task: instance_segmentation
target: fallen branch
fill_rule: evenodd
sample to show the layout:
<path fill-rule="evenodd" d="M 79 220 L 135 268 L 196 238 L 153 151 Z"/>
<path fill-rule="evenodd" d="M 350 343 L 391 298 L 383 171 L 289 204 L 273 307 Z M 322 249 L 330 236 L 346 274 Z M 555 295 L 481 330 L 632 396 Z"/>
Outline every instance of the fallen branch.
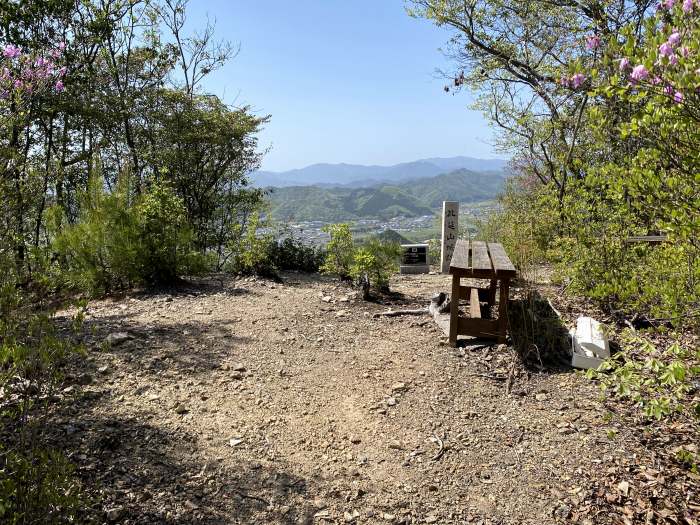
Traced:
<path fill-rule="evenodd" d="M 422 309 L 393 310 L 390 310 L 373 314 L 372 318 L 387 317 L 396 317 L 406 315 L 425 315 L 429 313 L 429 311 L 426 307 Z"/>
<path fill-rule="evenodd" d="M 445 452 L 444 443 L 442 439 L 435 435 L 433 435 L 430 439 L 433 443 L 437 443 L 439 447 L 439 449 L 437 453 L 431 458 L 431 460 L 436 461 L 440 459 L 444 453 Z"/>

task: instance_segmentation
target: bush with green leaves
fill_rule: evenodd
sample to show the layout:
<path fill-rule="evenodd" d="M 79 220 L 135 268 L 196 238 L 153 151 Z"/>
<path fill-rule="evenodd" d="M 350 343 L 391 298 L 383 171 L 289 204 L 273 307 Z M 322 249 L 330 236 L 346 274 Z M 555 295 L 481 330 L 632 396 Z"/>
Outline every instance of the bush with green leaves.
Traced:
<path fill-rule="evenodd" d="M 401 246 L 397 243 L 385 243 L 375 239 L 370 240 L 356 248 L 350 272 L 356 283 L 361 286 L 365 298 L 369 297 L 370 288 L 380 292 L 387 292 L 389 288 L 389 277 L 398 270 L 398 261 L 401 254 Z"/>
<path fill-rule="evenodd" d="M 601 365 L 598 370 L 589 370 L 586 375 L 590 378 L 599 380 L 603 389 L 623 399 L 630 401 L 639 408 L 645 417 L 659 419 L 672 415 L 695 419 L 700 417 L 700 399 L 697 395 L 700 381 L 700 350 L 683 344 L 679 341 L 673 342 L 664 347 L 660 347 L 647 338 L 636 333 L 624 333 L 623 338 L 623 349 Z"/>
<path fill-rule="evenodd" d="M 158 284 L 171 282 L 181 276 L 201 273 L 208 268 L 206 257 L 193 249 L 193 235 L 185 217 L 185 210 L 182 201 L 166 183 L 155 182 L 140 196 L 133 190 L 131 177 L 125 174 L 118 181 L 114 191 L 108 191 L 100 174 L 91 177 L 87 191 L 81 195 L 79 216 L 74 224 L 67 224 L 58 207 L 53 210 L 53 229 L 55 236 L 52 246 L 63 272 L 63 277 L 68 287 L 99 293 L 130 287 L 137 284 Z"/>
<path fill-rule="evenodd" d="M 285 232 L 283 236 L 271 241 L 268 245 L 267 249 L 268 257 L 271 261 L 272 265 L 279 271 L 296 271 L 310 273 L 315 273 L 319 271 L 325 259 L 326 255 L 325 251 L 320 247 L 311 246 L 306 244 L 290 232 Z"/>
<path fill-rule="evenodd" d="M 355 255 L 355 247 L 349 223 L 339 223 L 325 226 L 322 230 L 330 235 L 330 240 L 326 247 L 326 254 L 324 262 L 320 272 L 338 276 L 343 280 L 349 280 L 351 277 L 351 269 Z"/>
<path fill-rule="evenodd" d="M 46 419 L 63 375 L 63 367 L 71 355 L 83 351 L 80 347 L 57 335 L 52 317 L 48 314 L 35 312 L 36 301 L 30 301 L 11 284 L 0 287 L 0 392 L 0 522 L 13 524 L 36 523 L 74 523 L 84 503 L 80 484 L 73 474 L 72 467 L 61 453 L 49 447 L 44 432 Z M 80 317 L 74 319 L 75 327 L 80 325 Z"/>

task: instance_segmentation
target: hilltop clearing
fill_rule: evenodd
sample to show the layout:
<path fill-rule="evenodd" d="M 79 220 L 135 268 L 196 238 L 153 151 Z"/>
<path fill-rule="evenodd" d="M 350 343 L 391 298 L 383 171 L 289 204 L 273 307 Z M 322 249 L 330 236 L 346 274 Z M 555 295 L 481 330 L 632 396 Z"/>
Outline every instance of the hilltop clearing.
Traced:
<path fill-rule="evenodd" d="M 447 276 L 402 276 L 391 284 L 398 293 L 379 304 L 360 302 L 351 289 L 326 279 L 292 274 L 279 283 L 252 279 L 205 282 L 155 294 L 137 294 L 118 300 L 92 301 L 87 308 L 85 340 L 90 353 L 61 395 L 77 401 L 56 414 L 51 422 L 56 444 L 70 451 L 85 485 L 103 495 L 101 510 L 108 521 L 123 523 L 480 523 L 484 524 L 615 523 L 628 506 L 633 516 L 641 516 L 653 485 L 654 497 L 675 514 L 689 493 L 686 479 L 660 470 L 652 443 L 643 433 L 607 419 L 594 384 L 569 370 L 515 371 L 513 352 L 504 346 L 449 348 L 440 332 L 427 317 L 372 318 L 372 314 L 391 308 L 424 307 L 432 293 L 448 286 Z"/>

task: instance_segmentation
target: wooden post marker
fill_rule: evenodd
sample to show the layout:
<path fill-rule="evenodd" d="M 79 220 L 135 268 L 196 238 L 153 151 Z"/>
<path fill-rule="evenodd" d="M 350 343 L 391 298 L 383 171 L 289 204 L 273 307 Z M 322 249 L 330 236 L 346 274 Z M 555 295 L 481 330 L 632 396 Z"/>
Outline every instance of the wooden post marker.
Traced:
<path fill-rule="evenodd" d="M 442 226 L 441 259 L 441 273 L 449 273 L 450 263 L 458 236 L 458 228 L 459 202 L 449 201 L 443 201 Z"/>

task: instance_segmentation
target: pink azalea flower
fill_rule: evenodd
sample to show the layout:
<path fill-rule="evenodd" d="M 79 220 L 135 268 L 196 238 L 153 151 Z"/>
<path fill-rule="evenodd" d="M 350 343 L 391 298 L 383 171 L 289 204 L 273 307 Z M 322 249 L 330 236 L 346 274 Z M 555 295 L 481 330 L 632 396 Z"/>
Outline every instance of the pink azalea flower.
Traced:
<path fill-rule="evenodd" d="M 678 31 L 674 31 L 669 37 L 668 39 L 668 43 L 672 46 L 676 46 L 680 43 L 681 39 L 680 33 Z"/>
<path fill-rule="evenodd" d="M 21 48 L 18 47 L 11 44 L 9 44 L 4 47 L 3 53 L 4 57 L 12 59 L 17 57 L 20 56 L 21 52 Z"/>
<path fill-rule="evenodd" d="M 575 73 L 571 78 L 571 83 L 572 87 L 576 89 L 580 87 L 585 82 L 586 78 L 582 73 Z"/>
<path fill-rule="evenodd" d="M 64 91 L 65 87 L 63 82 L 60 80 L 58 80 L 55 85 L 55 88 L 57 92 L 61 92 Z"/>
<path fill-rule="evenodd" d="M 595 35 L 590 35 L 585 37 L 585 45 L 588 50 L 593 50 L 597 49 L 600 45 L 601 43 L 601 39 L 599 36 Z"/>
<path fill-rule="evenodd" d="M 670 96 L 674 94 L 675 90 L 674 89 L 671 85 L 666 85 L 664 88 L 664 92 L 665 94 Z"/>
<path fill-rule="evenodd" d="M 570 87 L 570 82 L 569 78 L 565 77 L 561 77 L 559 81 L 559 84 L 564 87 Z"/>
<path fill-rule="evenodd" d="M 690 54 L 690 49 L 686 46 L 684 46 L 680 48 L 680 52 L 681 56 L 686 57 L 688 57 Z"/>
<path fill-rule="evenodd" d="M 17 79 L 18 80 L 15 80 L 13 84 L 14 88 L 19 89 L 21 89 L 23 86 L 23 84 L 21 80 Z"/>
<path fill-rule="evenodd" d="M 661 6 L 669 10 L 672 9 L 675 3 L 675 0 L 664 0 L 661 2 Z"/>
<path fill-rule="evenodd" d="M 631 75 L 630 75 L 633 80 L 638 81 L 644 80 L 648 78 L 649 72 L 644 65 L 638 65 L 633 68 Z"/>
<path fill-rule="evenodd" d="M 624 71 L 629 67 L 630 63 L 630 62 L 628 58 L 621 58 L 619 62 L 619 67 L 620 71 Z"/>
<path fill-rule="evenodd" d="M 694 7 L 694 0 L 684 0 L 682 7 L 684 13 L 688 14 L 688 13 L 692 12 L 692 11 Z"/>
<path fill-rule="evenodd" d="M 674 54 L 669 57 L 669 63 L 674 66 L 678 64 L 678 56 Z"/>
<path fill-rule="evenodd" d="M 659 53 L 663 56 L 670 57 L 673 53 L 673 46 L 669 43 L 667 42 L 660 45 L 659 49 Z"/>
<path fill-rule="evenodd" d="M 673 97 L 674 101 L 674 102 L 679 103 L 683 102 L 684 97 L 682 92 L 676 91 Z"/>
<path fill-rule="evenodd" d="M 662 79 L 658 76 L 655 76 L 651 81 L 652 85 L 658 85 L 662 83 Z"/>
<path fill-rule="evenodd" d="M 59 69 L 58 74 L 61 77 L 65 76 L 67 71 L 67 67 L 65 66 L 64 66 Z"/>

